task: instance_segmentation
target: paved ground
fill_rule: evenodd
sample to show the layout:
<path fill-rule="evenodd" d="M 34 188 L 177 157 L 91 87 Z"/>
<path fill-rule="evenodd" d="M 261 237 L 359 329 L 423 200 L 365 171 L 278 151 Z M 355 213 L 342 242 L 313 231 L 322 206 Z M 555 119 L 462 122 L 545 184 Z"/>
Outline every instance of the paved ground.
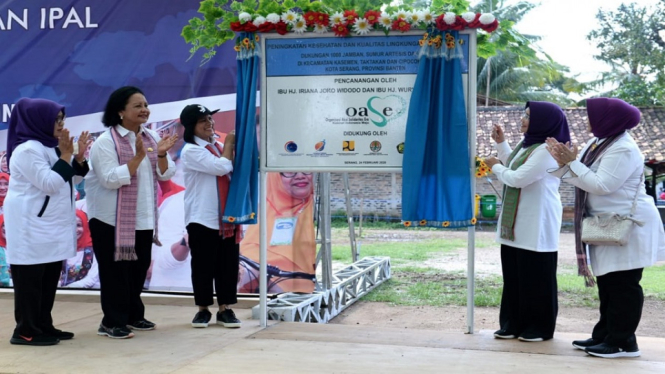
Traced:
<path fill-rule="evenodd" d="M 544 344 L 494 340 L 488 330 L 471 335 L 455 332 L 369 326 L 301 324 L 271 322 L 268 328 L 260 328 L 258 321 L 250 320 L 250 303 L 242 303 L 235 311 L 244 324 L 241 329 L 225 329 L 219 326 L 212 326 L 206 329 L 192 329 L 189 324 L 194 311 L 190 298 L 145 297 L 148 317 L 159 325 L 156 331 L 138 332 L 132 340 L 115 340 L 95 335 L 101 314 L 97 296 L 59 295 L 54 312 L 56 326 L 76 333 L 75 339 L 49 347 L 14 346 L 8 343 L 13 325 L 13 295 L 9 292 L 0 292 L 0 373 L 7 373 L 188 373 L 209 373 L 213 372 L 236 373 L 455 373 L 586 373 L 600 371 L 604 373 L 665 373 L 665 338 L 642 338 L 639 343 L 643 354 L 641 358 L 609 360 L 593 358 L 569 346 L 572 339 L 583 337 L 584 333 L 562 333 Z"/>

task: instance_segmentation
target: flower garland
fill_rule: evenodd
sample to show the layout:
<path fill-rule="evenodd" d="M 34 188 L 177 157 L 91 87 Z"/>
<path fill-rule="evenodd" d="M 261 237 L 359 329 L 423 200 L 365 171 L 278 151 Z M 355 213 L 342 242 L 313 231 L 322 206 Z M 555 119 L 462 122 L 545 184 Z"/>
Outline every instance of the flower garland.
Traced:
<path fill-rule="evenodd" d="M 300 34 L 307 32 L 323 33 L 331 31 L 338 37 L 348 37 L 352 32 L 356 35 L 365 35 L 374 30 L 382 30 L 387 36 L 391 31 L 404 32 L 414 29 L 426 30 L 434 27 L 441 31 L 455 30 L 459 31 L 468 28 L 481 29 L 489 33 L 494 32 L 500 24 L 491 13 L 478 13 L 468 12 L 458 15 L 452 12 L 436 15 L 428 10 L 412 11 L 399 10 L 392 13 L 381 12 L 376 10 L 370 10 L 361 15 L 354 10 L 339 11 L 331 14 L 324 12 L 308 11 L 303 14 L 294 10 L 289 10 L 281 14 L 271 13 L 266 16 L 244 12 L 238 14 L 237 19 L 230 23 L 231 30 L 237 32 L 258 32 L 265 33 L 274 31 L 281 35 L 285 35 L 289 32 Z"/>

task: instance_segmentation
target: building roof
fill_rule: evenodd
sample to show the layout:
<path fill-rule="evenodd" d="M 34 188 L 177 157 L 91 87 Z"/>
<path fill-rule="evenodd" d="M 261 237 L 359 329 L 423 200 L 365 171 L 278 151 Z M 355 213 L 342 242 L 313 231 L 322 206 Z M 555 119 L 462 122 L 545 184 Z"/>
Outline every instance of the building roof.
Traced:
<path fill-rule="evenodd" d="M 477 155 L 483 158 L 493 154 L 492 141 L 490 137 L 493 124 L 498 124 L 503 127 L 506 138 L 513 146 L 521 140 L 522 135 L 519 131 L 521 124 L 520 120 L 524 112 L 524 106 L 510 106 L 508 107 L 477 107 Z M 640 125 L 630 131 L 640 148 L 646 160 L 654 159 L 658 161 L 665 161 L 665 108 L 641 108 L 642 118 Z M 587 117 L 586 108 L 568 108 L 564 109 L 569 125 L 571 133 L 571 142 L 581 148 L 592 136 L 587 130 Z"/>

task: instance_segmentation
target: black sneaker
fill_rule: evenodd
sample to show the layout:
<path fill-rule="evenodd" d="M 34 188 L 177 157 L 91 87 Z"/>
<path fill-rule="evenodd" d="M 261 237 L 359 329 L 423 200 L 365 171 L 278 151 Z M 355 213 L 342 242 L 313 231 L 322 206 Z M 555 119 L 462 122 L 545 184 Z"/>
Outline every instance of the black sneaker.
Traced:
<path fill-rule="evenodd" d="M 625 349 L 615 346 L 610 345 L 606 343 L 600 343 L 600 344 L 588 347 L 585 350 L 586 353 L 593 356 L 605 358 L 635 357 L 639 357 L 641 354 L 638 347 L 636 343 L 629 347 Z"/>
<path fill-rule="evenodd" d="M 50 329 L 43 330 L 43 331 L 45 335 L 49 335 L 57 338 L 60 340 L 68 340 L 73 338 L 74 337 L 74 333 L 60 330 L 54 328 L 49 330 Z"/>
<path fill-rule="evenodd" d="M 516 335 L 512 333 L 506 331 L 506 330 L 501 329 L 494 332 L 494 337 L 500 339 L 515 339 L 516 337 Z"/>
<path fill-rule="evenodd" d="M 29 337 L 21 335 L 14 333 L 10 341 L 11 344 L 20 345 L 45 346 L 58 344 L 61 341 L 56 337 L 48 335 L 42 335 Z"/>
<path fill-rule="evenodd" d="M 572 345 L 576 348 L 581 350 L 585 350 L 588 347 L 594 346 L 602 343 L 604 341 L 598 340 L 591 338 L 588 339 L 584 340 L 576 340 L 572 342 Z"/>
<path fill-rule="evenodd" d="M 222 325 L 228 328 L 237 328 L 241 327 L 241 321 L 237 319 L 234 313 L 231 309 L 225 309 L 225 310 L 216 314 L 217 324 Z"/>
<path fill-rule="evenodd" d="M 204 328 L 208 327 L 208 326 L 210 319 L 211 321 L 212 315 L 210 311 L 206 309 L 207 310 L 201 310 L 197 312 L 194 318 L 191 323 L 192 327 L 199 328 Z"/>
<path fill-rule="evenodd" d="M 153 330 L 156 328 L 156 324 L 149 321 L 145 319 L 139 321 L 137 321 L 127 325 L 128 328 L 132 330 L 142 331 L 146 331 Z"/>
<path fill-rule="evenodd" d="M 545 340 L 543 337 L 533 333 L 523 333 L 517 338 L 521 341 L 528 342 L 541 342 Z"/>
<path fill-rule="evenodd" d="M 105 336 L 115 339 L 126 339 L 131 338 L 135 335 L 126 328 L 118 327 L 108 328 L 101 324 L 100 325 L 96 335 Z"/>

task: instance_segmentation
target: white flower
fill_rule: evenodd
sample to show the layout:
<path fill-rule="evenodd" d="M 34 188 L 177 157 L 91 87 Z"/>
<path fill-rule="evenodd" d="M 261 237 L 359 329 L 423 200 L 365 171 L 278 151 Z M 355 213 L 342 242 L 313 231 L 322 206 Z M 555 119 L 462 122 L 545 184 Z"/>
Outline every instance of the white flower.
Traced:
<path fill-rule="evenodd" d="M 296 21 L 293 25 L 292 31 L 296 33 L 302 34 L 303 33 L 307 30 L 306 22 L 301 18 L 300 19 Z"/>
<path fill-rule="evenodd" d="M 357 18 L 353 26 L 353 31 L 357 33 L 356 34 L 360 35 L 364 35 L 368 33 L 371 29 L 371 26 L 367 20 L 368 19 L 362 18 Z"/>
<path fill-rule="evenodd" d="M 240 23 L 244 23 L 248 21 L 251 21 L 252 16 L 248 13 L 246 12 L 242 12 L 238 15 Z"/>
<path fill-rule="evenodd" d="M 430 24 L 434 22 L 435 22 L 436 16 L 429 11 L 430 10 L 426 10 L 422 12 L 421 13 L 421 20 L 426 24 Z"/>
<path fill-rule="evenodd" d="M 418 24 L 422 20 L 420 12 L 413 11 L 415 12 L 413 12 L 408 13 L 407 21 L 408 20 L 411 24 L 415 25 Z"/>
<path fill-rule="evenodd" d="M 392 20 L 390 16 L 386 12 L 382 13 L 379 19 L 378 18 L 378 23 L 386 29 L 390 29 L 392 25 Z"/>
<path fill-rule="evenodd" d="M 267 21 L 274 24 L 278 23 L 281 19 L 279 15 L 275 13 L 270 13 L 266 18 Z"/>
<path fill-rule="evenodd" d="M 328 31 L 328 27 L 324 25 L 318 24 L 318 23 L 314 25 L 314 32 L 320 34 L 325 33 Z"/>
<path fill-rule="evenodd" d="M 455 23 L 456 19 L 456 14 L 453 12 L 446 12 L 444 15 L 443 19 L 446 24 L 451 25 Z"/>
<path fill-rule="evenodd" d="M 329 21 L 329 25 L 332 26 L 338 23 L 344 23 L 345 18 L 341 12 L 338 12 L 331 15 L 330 14 Z"/>
<path fill-rule="evenodd" d="M 283 14 L 281 19 L 286 23 L 292 25 L 296 23 L 300 17 L 298 14 L 290 10 Z"/>
<path fill-rule="evenodd" d="M 483 13 L 479 18 L 480 23 L 487 25 L 493 23 L 495 20 L 495 18 L 492 14 L 488 13 Z"/>
<path fill-rule="evenodd" d="M 400 10 L 393 14 L 393 16 L 395 19 L 400 18 L 404 19 L 408 21 L 408 12 L 403 10 Z"/>
<path fill-rule="evenodd" d="M 474 21 L 475 19 L 476 14 L 472 12 L 466 12 L 461 15 L 464 20 L 469 23 Z"/>
<path fill-rule="evenodd" d="M 258 16 L 253 20 L 253 24 L 257 27 L 266 22 L 266 18 L 265 18 L 262 16 Z"/>

